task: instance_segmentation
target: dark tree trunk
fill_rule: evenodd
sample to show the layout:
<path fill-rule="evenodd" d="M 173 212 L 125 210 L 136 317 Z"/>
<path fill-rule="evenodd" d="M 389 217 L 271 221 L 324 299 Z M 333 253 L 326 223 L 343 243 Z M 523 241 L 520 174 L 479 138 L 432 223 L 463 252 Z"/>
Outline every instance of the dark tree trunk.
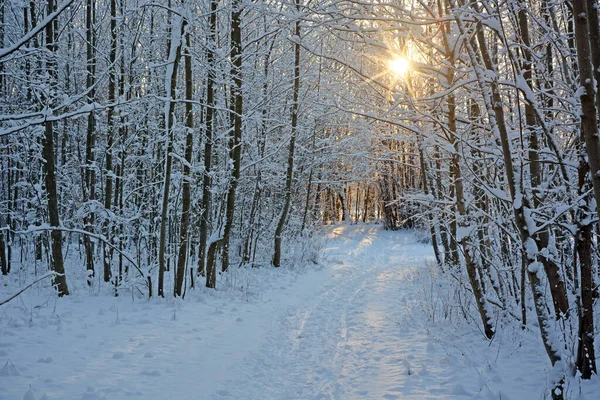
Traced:
<path fill-rule="evenodd" d="M 47 197 L 47 205 L 50 227 L 60 227 L 58 196 L 56 180 L 54 144 L 54 128 L 53 121 L 46 121 L 45 124 L 43 146 L 43 155 L 45 162 L 45 181 Z M 59 296 L 68 295 L 69 291 L 65 274 L 64 264 L 62 250 L 62 233 L 58 230 L 51 230 L 51 266 L 57 275 L 54 280 Z M 54 58 L 56 54 L 56 35 L 54 23 L 48 23 L 45 28 L 46 38 L 46 48 L 48 51 L 48 58 L 46 65 L 50 81 L 50 86 L 56 86 L 58 78 L 56 68 L 56 63 Z M 54 0 L 48 0 L 47 5 L 47 14 L 51 14 L 55 7 Z M 47 99 L 49 104 L 53 104 L 53 99 Z"/>
<path fill-rule="evenodd" d="M 108 87 L 108 100 L 110 105 L 107 111 L 107 146 L 105 159 L 106 167 L 105 192 L 104 205 L 106 211 L 110 211 L 112 207 L 113 191 L 113 151 L 115 127 L 115 108 L 112 104 L 116 103 L 117 93 L 117 68 L 116 64 L 117 44 L 117 13 L 116 0 L 111 0 L 110 5 L 110 33 L 111 41 L 109 57 L 110 69 Z M 106 243 L 103 246 L 103 277 L 105 282 L 109 282 L 111 278 L 111 270 L 112 250 L 107 248 Z M 104 234 L 107 239 L 112 242 L 111 228 L 111 224 L 107 217 L 104 226 Z"/>
<path fill-rule="evenodd" d="M 95 92 L 95 36 L 94 32 L 95 16 L 95 0 L 86 0 L 86 88 L 88 91 L 87 103 L 90 104 L 94 102 Z M 87 119 L 85 165 L 84 201 L 91 202 L 95 200 L 96 171 L 94 166 L 95 156 L 94 152 L 95 144 L 95 131 L 96 125 L 94 112 L 89 112 Z M 88 272 L 88 285 L 92 284 L 93 278 L 95 273 L 94 262 L 94 244 L 88 235 L 84 235 L 83 238 L 86 256 L 86 268 Z M 93 233 L 93 226 L 95 217 L 93 212 L 89 212 L 84 219 L 84 229 L 88 232 Z"/>
<path fill-rule="evenodd" d="M 297 41 L 294 46 L 294 70 L 293 93 L 291 123 L 291 130 L 288 154 L 286 178 L 284 198 L 284 205 L 275 231 L 274 244 L 274 254 L 272 262 L 274 267 L 279 267 L 281 262 L 281 236 L 289 210 L 291 201 L 294 161 L 295 144 L 297 131 L 299 104 L 300 76 L 300 36 L 301 32 L 300 23 L 300 18 L 295 22 L 295 40 Z M 295 0 L 296 11 L 300 12 L 300 0 Z"/>
<path fill-rule="evenodd" d="M 164 275 L 166 268 L 166 254 L 167 226 L 169 222 L 169 198 L 171 174 L 172 169 L 173 133 L 175 100 L 177 81 L 177 74 L 181 52 L 181 46 L 183 31 L 181 23 L 180 32 L 177 32 L 177 43 L 173 43 L 169 42 L 171 46 L 175 46 L 169 53 L 169 59 L 173 64 L 172 68 L 166 76 L 166 82 L 169 82 L 168 99 L 168 103 L 165 115 L 165 125 L 167 141 L 165 152 L 165 162 L 164 181 L 162 198 L 160 230 L 159 245 L 159 252 L 158 256 L 159 262 L 158 288 L 157 293 L 159 297 L 164 297 Z M 175 52 L 172 55 L 171 51 Z"/>
<path fill-rule="evenodd" d="M 184 57 L 185 81 L 185 95 L 186 101 L 185 105 L 187 134 L 186 135 L 185 157 L 186 163 L 183 168 L 182 208 L 180 228 L 180 242 L 175 285 L 175 296 L 181 297 L 183 286 L 187 261 L 189 234 L 189 223 L 191 207 L 191 199 L 190 178 L 193 148 L 193 137 L 194 119 L 192 107 L 193 91 L 192 58 L 191 53 L 191 41 L 190 32 L 185 32 L 185 51 Z M 188 21 L 184 20 L 182 32 L 184 32 Z"/>
<path fill-rule="evenodd" d="M 215 59 L 217 22 L 216 19 L 216 12 L 218 5 L 218 0 L 212 0 L 210 4 L 209 27 L 208 39 L 207 64 L 208 72 L 206 94 L 206 119 L 204 143 L 204 168 L 202 192 L 202 209 L 200 217 L 200 231 L 198 263 L 198 275 L 204 274 L 206 268 L 206 287 L 211 288 L 215 288 L 216 284 L 216 275 L 214 263 L 209 265 L 206 261 L 206 253 L 211 214 L 211 190 L 212 181 L 210 173 L 212 168 L 212 158 L 214 115 L 214 88 L 216 72 L 214 63 Z"/>
<path fill-rule="evenodd" d="M 241 171 L 241 149 L 243 114 L 242 71 L 242 61 L 243 53 L 242 40 L 241 17 L 244 6 L 242 0 L 234 0 L 232 4 L 231 23 L 231 49 L 230 54 L 232 83 L 230 87 L 230 94 L 231 102 L 230 107 L 230 112 L 232 127 L 231 135 L 229 139 L 229 156 L 233 167 L 227 195 L 225 215 L 225 225 L 222 239 L 219 247 L 222 249 L 222 264 L 221 269 L 224 273 L 229 267 L 229 251 L 231 231 L 233 227 L 236 201 L 236 193 Z"/>

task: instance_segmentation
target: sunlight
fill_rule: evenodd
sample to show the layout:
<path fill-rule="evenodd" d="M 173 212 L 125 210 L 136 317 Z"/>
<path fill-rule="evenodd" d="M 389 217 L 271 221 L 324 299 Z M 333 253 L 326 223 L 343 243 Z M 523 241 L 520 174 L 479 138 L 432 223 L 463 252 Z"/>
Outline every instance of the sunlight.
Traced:
<path fill-rule="evenodd" d="M 388 65 L 389 69 L 395 73 L 397 75 L 402 77 L 403 76 L 409 71 L 410 67 L 410 62 L 405 58 L 399 57 L 389 61 Z"/>

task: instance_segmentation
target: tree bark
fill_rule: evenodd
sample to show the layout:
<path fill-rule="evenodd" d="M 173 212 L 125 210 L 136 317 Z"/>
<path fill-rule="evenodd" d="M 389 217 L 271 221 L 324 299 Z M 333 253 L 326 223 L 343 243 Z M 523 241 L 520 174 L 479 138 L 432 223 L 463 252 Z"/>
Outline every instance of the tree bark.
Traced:
<path fill-rule="evenodd" d="M 110 34 L 111 40 L 109 56 L 110 69 L 108 87 L 108 100 L 110 105 L 107 111 L 107 145 L 105 161 L 106 165 L 106 170 L 104 207 L 108 215 L 112 207 L 113 187 L 113 153 L 115 126 L 115 107 L 111 105 L 116 102 L 117 96 L 117 72 L 116 67 L 117 43 L 117 13 L 116 0 L 110 0 Z M 112 252 L 103 245 L 103 263 L 104 267 L 103 276 L 105 282 L 109 282 L 111 278 L 111 266 Z M 111 224 L 107 216 L 104 226 L 104 234 L 107 239 L 111 240 Z"/>
<path fill-rule="evenodd" d="M 592 22 L 598 23 L 597 9 L 591 5 L 596 2 L 581 0 L 573 0 L 573 12 L 580 85 L 584 90 L 580 93 L 581 111 L 581 123 L 582 133 L 585 143 L 586 156 L 593 187 L 593 191 L 596 202 L 596 217 L 600 216 L 600 144 L 598 135 L 597 112 L 594 95 L 594 66 L 591 57 L 592 48 L 598 47 L 598 42 L 590 43 L 590 35 L 599 28 L 590 26 Z M 593 287 L 593 259 L 591 254 L 592 228 L 588 223 L 578 227 L 577 253 L 580 261 L 581 283 L 581 308 L 577 365 L 584 379 L 589 379 L 596 370 L 594 346 Z M 582 178 L 580 175 L 580 187 Z"/>
<path fill-rule="evenodd" d="M 300 38 L 301 30 L 300 19 L 296 19 L 295 26 L 294 65 L 293 98 L 291 121 L 291 129 L 287 164 L 284 205 L 275 231 L 274 244 L 274 254 L 272 262 L 273 266 L 279 267 L 281 263 L 281 236 L 289 210 L 291 201 L 291 192 L 293 177 L 295 143 L 296 139 L 298 122 L 299 102 L 300 78 Z M 295 0 L 296 10 L 299 14 L 300 10 L 300 0 Z"/>
<path fill-rule="evenodd" d="M 168 216 L 170 183 L 172 167 L 173 137 L 174 113 L 177 78 L 177 73 L 180 57 L 183 30 L 182 29 L 183 25 L 178 17 L 176 26 L 172 33 L 172 39 L 170 42 L 170 48 L 168 64 L 165 79 L 168 99 L 165 105 L 165 123 L 167 142 L 165 156 L 165 169 L 163 187 L 159 244 L 159 252 L 158 256 L 159 262 L 158 289 L 157 292 L 158 296 L 164 297 L 164 283 L 166 243 Z"/>
<path fill-rule="evenodd" d="M 58 196 L 56 180 L 54 144 L 54 129 L 53 121 L 46 121 L 45 124 L 43 146 L 43 155 L 45 162 L 45 179 L 47 198 L 47 205 L 50 227 L 60 227 Z M 69 291 L 65 274 L 64 264 L 62 250 L 62 233 L 58 230 L 51 231 L 51 264 L 52 268 L 57 274 L 54 280 L 59 296 L 69 295 Z M 50 81 L 48 86 L 55 87 L 58 79 L 55 59 L 57 46 L 56 45 L 56 35 L 54 23 L 50 23 L 45 26 L 46 42 L 46 48 L 48 52 L 48 58 L 46 66 Z M 47 15 L 51 14 L 55 7 L 54 0 L 47 0 Z M 53 102 L 53 98 L 47 98 L 49 108 Z"/>
<path fill-rule="evenodd" d="M 193 94 L 193 84 L 191 46 L 191 39 L 189 31 L 185 31 L 188 24 L 184 19 L 182 31 L 185 32 L 185 51 L 184 55 L 185 83 L 185 97 L 186 101 L 185 106 L 187 135 L 186 133 L 185 159 L 186 163 L 184 164 L 183 171 L 182 206 L 182 211 L 180 227 L 180 242 L 175 285 L 175 296 L 181 297 L 185 275 L 185 270 L 187 261 L 189 234 L 189 220 L 191 208 L 191 198 L 190 179 L 193 150 L 193 139 L 194 119 L 192 106 Z"/>
<path fill-rule="evenodd" d="M 241 171 L 241 150 L 243 114 L 242 73 L 242 61 L 243 53 L 242 40 L 241 17 L 244 6 L 242 0 L 235 0 L 232 2 L 231 25 L 231 47 L 230 54 L 232 83 L 230 86 L 230 96 L 231 100 L 230 109 L 230 113 L 232 125 L 232 129 L 228 144 L 229 150 L 229 156 L 233 167 L 227 195 L 225 217 L 224 233 L 219 246 L 222 250 L 222 264 L 221 269 L 224 273 L 229 267 L 229 254 L 230 238 L 234 220 L 236 197 L 236 193 Z"/>
<path fill-rule="evenodd" d="M 94 32 L 95 16 L 95 0 L 86 0 L 86 89 L 88 90 L 87 103 L 93 104 L 95 96 L 95 36 Z M 91 204 L 95 199 L 96 174 L 94 162 L 95 160 L 95 133 L 96 125 L 94 112 L 90 112 L 87 117 L 86 150 L 85 168 L 84 200 Z M 92 284 L 95 273 L 94 260 L 94 244 L 87 235 L 83 237 L 86 256 L 86 267 L 88 274 L 88 285 Z M 95 217 L 93 212 L 89 212 L 84 219 L 85 229 L 92 234 L 94 230 L 93 226 Z"/>
<path fill-rule="evenodd" d="M 569 309 L 565 283 L 560 274 L 560 268 L 552 257 L 549 242 L 549 228 L 542 229 L 533 236 L 539 250 L 539 256 L 549 281 L 550 290 L 553 301 L 556 319 L 560 319 L 563 315 L 568 317 Z M 540 147 L 537 135 L 538 126 L 535 111 L 530 101 L 524 101 L 525 111 L 526 135 L 529 139 L 529 149 L 528 154 L 530 162 L 530 170 L 532 189 L 532 200 L 535 208 L 541 206 L 541 196 L 540 192 L 543 180 L 543 173 L 539 159 L 539 153 Z M 532 57 L 530 49 L 530 38 L 527 18 L 526 5 L 523 1 L 517 14 L 523 49 L 524 59 L 521 66 L 524 79 L 529 88 L 533 90 L 532 79 Z"/>
<path fill-rule="evenodd" d="M 206 287 L 211 288 L 215 288 L 216 284 L 216 273 L 213 264 L 206 263 L 206 253 L 209 229 L 211 217 L 211 190 L 212 180 L 211 176 L 212 162 L 212 157 L 215 102 L 214 95 L 214 87 L 216 75 L 214 61 L 215 63 L 216 38 L 217 26 L 216 13 L 218 5 L 218 0 L 211 0 L 210 5 L 209 25 L 207 59 L 207 66 L 208 72 L 206 94 L 206 118 L 204 144 L 204 165 L 202 195 L 202 209 L 200 217 L 200 237 L 198 261 L 198 275 L 204 274 L 206 268 Z"/>

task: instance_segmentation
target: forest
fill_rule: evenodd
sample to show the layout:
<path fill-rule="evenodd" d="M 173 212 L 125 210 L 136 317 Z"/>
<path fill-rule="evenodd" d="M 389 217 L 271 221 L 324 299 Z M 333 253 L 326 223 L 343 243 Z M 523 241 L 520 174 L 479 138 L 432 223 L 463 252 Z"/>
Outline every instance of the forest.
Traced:
<path fill-rule="evenodd" d="M 600 175 L 600 27 L 597 0 L 46 0 L 0 0 L 0 284 L 4 285 L 0 305 L 6 304 L 34 285 L 44 285 L 57 296 L 67 298 L 73 293 L 106 293 L 108 297 L 181 298 L 194 291 L 218 290 L 233 285 L 230 270 L 288 267 L 297 263 L 318 263 L 324 225 L 379 224 L 387 231 L 415 230 L 433 251 L 433 263 L 463 303 L 461 312 L 489 342 L 502 332 L 534 331 L 545 351 L 552 399 L 563 399 L 569 378 L 594 379 L 597 369 L 594 341 L 598 335 Z"/>

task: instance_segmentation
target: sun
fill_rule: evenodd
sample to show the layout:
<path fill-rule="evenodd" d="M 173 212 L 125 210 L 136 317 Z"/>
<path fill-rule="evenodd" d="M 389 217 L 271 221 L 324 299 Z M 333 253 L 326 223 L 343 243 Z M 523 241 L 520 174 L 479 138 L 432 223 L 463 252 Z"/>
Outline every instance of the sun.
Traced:
<path fill-rule="evenodd" d="M 397 75 L 399 76 L 403 76 L 408 72 L 410 68 L 410 64 L 408 60 L 404 58 L 400 57 L 393 59 L 388 62 L 388 68 Z"/>

